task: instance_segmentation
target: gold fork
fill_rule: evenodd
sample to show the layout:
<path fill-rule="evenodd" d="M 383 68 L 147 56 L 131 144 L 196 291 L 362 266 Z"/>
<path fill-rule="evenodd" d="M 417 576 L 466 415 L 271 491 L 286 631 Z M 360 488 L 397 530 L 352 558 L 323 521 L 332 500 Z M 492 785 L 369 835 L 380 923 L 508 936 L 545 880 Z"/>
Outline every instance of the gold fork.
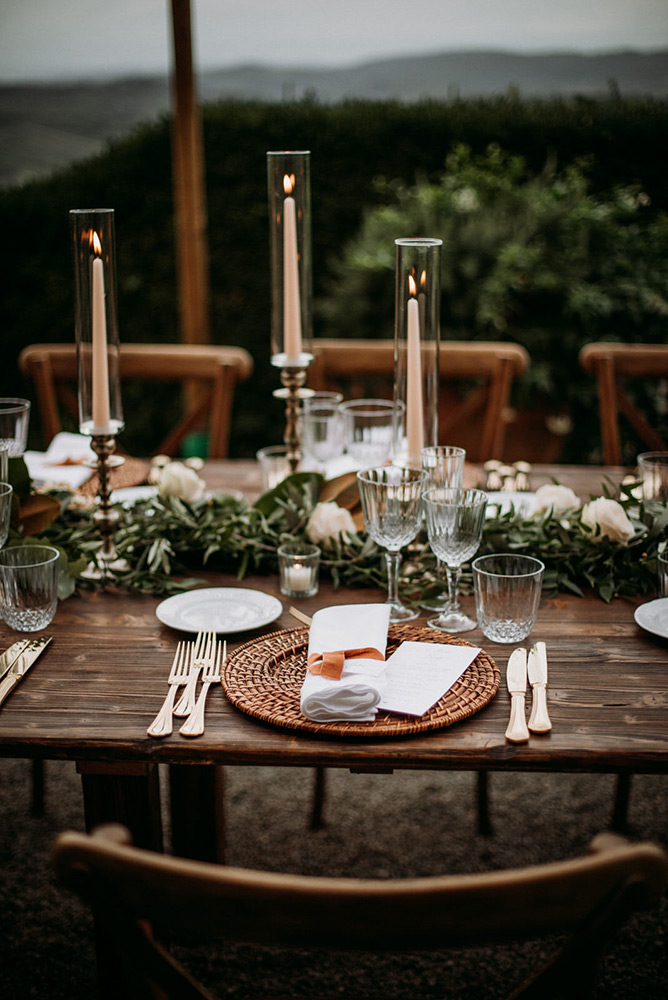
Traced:
<path fill-rule="evenodd" d="M 189 716 L 193 712 L 196 702 L 196 688 L 200 672 L 210 661 L 214 655 L 216 636 L 215 632 L 199 632 L 194 647 L 188 682 L 181 696 L 174 709 L 174 715 L 181 717 Z"/>
<path fill-rule="evenodd" d="M 169 689 L 162 706 L 159 712 L 147 730 L 148 735 L 158 737 L 170 735 L 173 727 L 172 721 L 173 707 L 177 689 L 181 685 L 186 683 L 190 669 L 191 653 L 191 646 L 187 643 L 182 641 L 178 644 L 168 679 Z"/>
<path fill-rule="evenodd" d="M 202 685 L 196 705 L 193 711 L 186 721 L 180 728 L 179 732 L 185 736 L 197 736 L 204 733 L 204 720 L 206 699 L 211 684 L 220 680 L 221 668 L 221 645 L 218 641 L 215 657 L 206 666 L 202 675 Z M 226 640 L 222 647 L 222 662 L 226 661 Z"/>

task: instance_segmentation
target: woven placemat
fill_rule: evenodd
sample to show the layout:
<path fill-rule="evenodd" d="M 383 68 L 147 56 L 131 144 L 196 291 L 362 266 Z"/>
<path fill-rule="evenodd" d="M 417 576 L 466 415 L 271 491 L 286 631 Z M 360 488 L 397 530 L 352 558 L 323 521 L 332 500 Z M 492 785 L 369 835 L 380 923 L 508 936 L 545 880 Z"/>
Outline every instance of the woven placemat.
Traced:
<path fill-rule="evenodd" d="M 491 657 L 482 651 L 446 694 L 426 713 L 419 718 L 380 711 L 373 722 L 343 722 L 316 723 L 303 716 L 300 710 L 300 691 L 305 676 L 309 630 L 304 628 L 277 632 L 246 643 L 238 648 L 229 656 L 221 674 L 222 686 L 230 702 L 243 712 L 265 722 L 289 729 L 325 736 L 380 738 L 415 734 L 452 725 L 478 712 L 495 696 L 500 684 L 500 672 Z M 387 656 L 406 640 L 473 646 L 474 644 L 417 624 L 390 625 L 388 636 Z"/>
<path fill-rule="evenodd" d="M 110 484 L 113 489 L 118 489 L 137 486 L 145 483 L 148 475 L 148 465 L 145 461 L 129 457 L 125 457 L 123 464 L 110 470 Z M 94 472 L 90 479 L 85 482 L 77 491 L 82 497 L 96 497 L 99 489 L 98 474 Z"/>

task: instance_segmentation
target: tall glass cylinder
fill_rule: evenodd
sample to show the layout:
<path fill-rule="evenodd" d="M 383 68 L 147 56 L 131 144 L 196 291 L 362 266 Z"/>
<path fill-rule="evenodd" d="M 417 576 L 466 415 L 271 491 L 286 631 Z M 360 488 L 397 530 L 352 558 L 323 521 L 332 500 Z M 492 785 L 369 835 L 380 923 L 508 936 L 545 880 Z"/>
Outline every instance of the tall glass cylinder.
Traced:
<path fill-rule="evenodd" d="M 312 316 L 310 152 L 306 151 L 271 151 L 267 153 L 272 301 L 271 346 L 271 363 L 278 367 L 306 368 L 313 359 L 311 344 Z"/>
<path fill-rule="evenodd" d="M 438 359 L 440 335 L 440 254 L 442 243 L 441 239 L 425 238 L 395 240 L 396 261 L 395 270 L 395 367 L 394 398 L 403 417 L 397 461 L 420 469 L 422 448 L 438 444 Z"/>
<path fill-rule="evenodd" d="M 87 435 L 116 435 L 124 427 L 119 380 L 119 346 L 117 322 L 114 217 L 114 209 L 70 210 L 73 245 L 75 288 L 75 330 L 77 347 L 79 420 L 80 432 Z"/>

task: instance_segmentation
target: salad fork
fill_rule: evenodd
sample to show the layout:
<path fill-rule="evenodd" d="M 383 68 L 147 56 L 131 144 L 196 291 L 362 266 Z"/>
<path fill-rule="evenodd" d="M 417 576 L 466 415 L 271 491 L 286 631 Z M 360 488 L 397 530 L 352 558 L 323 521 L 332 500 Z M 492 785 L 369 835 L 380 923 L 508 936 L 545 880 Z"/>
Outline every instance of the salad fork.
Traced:
<path fill-rule="evenodd" d="M 190 669 L 191 655 L 191 646 L 183 641 L 178 643 L 174 658 L 168 679 L 169 689 L 162 706 L 159 712 L 147 730 L 148 735 L 158 737 L 170 735 L 173 727 L 172 721 L 173 707 L 177 689 L 181 685 L 186 683 Z"/>
<path fill-rule="evenodd" d="M 211 684 L 220 680 L 222 662 L 226 661 L 226 640 L 221 650 L 221 645 L 218 641 L 216 655 L 206 667 L 202 675 L 202 687 L 195 708 L 186 721 L 180 728 L 179 732 L 185 736 L 197 736 L 204 733 L 204 719 L 206 698 Z"/>
<path fill-rule="evenodd" d="M 216 632 L 200 632 L 197 636 L 192 656 L 191 668 L 186 686 L 173 711 L 176 716 L 182 717 L 189 716 L 194 710 L 196 702 L 196 689 L 200 671 L 213 661 L 215 654 Z"/>

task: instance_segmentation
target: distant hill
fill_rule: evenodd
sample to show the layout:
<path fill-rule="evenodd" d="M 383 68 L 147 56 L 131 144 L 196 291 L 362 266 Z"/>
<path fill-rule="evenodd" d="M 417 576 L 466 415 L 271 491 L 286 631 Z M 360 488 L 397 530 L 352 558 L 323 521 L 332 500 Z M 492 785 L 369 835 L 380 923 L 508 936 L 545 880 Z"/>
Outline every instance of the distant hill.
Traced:
<path fill-rule="evenodd" d="M 565 53 L 530 55 L 505 52 L 455 52 L 415 57 L 394 58 L 331 69 L 300 67 L 239 66 L 226 70 L 201 72 L 198 89 L 203 102 L 227 99 L 274 101 L 300 100 L 311 95 L 324 103 L 351 99 L 418 101 L 426 99 L 451 100 L 502 95 L 510 92 L 527 98 L 582 97 L 601 98 L 619 93 L 625 97 L 668 98 L 668 49 L 649 53 L 622 51 L 596 55 Z M 153 120 L 170 109 L 169 82 L 157 76 L 104 82 L 80 81 L 66 84 L 0 85 L 0 185 L 14 184 L 40 176 L 99 151 L 106 140 L 127 134 L 135 125 Z"/>

